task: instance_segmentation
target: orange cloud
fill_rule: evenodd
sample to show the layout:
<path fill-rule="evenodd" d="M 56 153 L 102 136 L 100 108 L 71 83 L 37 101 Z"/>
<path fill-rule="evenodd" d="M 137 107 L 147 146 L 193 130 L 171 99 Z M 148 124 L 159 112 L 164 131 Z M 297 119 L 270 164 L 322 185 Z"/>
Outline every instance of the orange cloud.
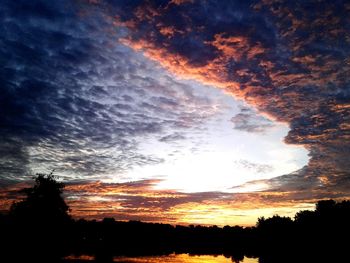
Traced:
<path fill-rule="evenodd" d="M 117 220 L 137 220 L 175 224 L 228 225 L 242 225 L 247 226 L 255 224 L 258 217 L 263 216 L 268 217 L 276 214 L 293 217 L 297 211 L 305 209 L 313 209 L 316 201 L 326 194 L 339 201 L 344 198 L 346 192 L 325 192 L 321 190 L 313 191 L 310 196 L 310 190 L 292 190 L 283 192 L 277 191 L 263 191 L 251 193 L 240 193 L 232 194 L 215 192 L 211 193 L 184 193 L 167 190 L 156 190 L 152 187 L 159 180 L 146 180 L 126 183 L 103 183 L 99 181 L 69 184 L 65 188 L 64 195 L 71 209 L 71 215 L 75 218 L 95 219 L 99 220 L 108 217 L 113 217 Z M 1 199 L 0 210 L 8 209 L 12 202 L 19 199 L 18 190 L 30 185 L 25 182 L 2 189 L 0 193 Z M 328 176 L 321 176 L 320 179 L 324 185 L 331 185 Z"/>
<path fill-rule="evenodd" d="M 183 78 L 190 79 L 195 79 L 207 85 L 215 85 L 216 87 L 236 89 L 238 88 L 238 83 L 233 82 L 224 82 L 227 75 L 225 72 L 224 65 L 222 65 L 218 59 L 209 64 L 202 67 L 192 67 L 190 61 L 183 56 L 176 54 L 169 53 L 166 48 L 160 48 L 149 42 L 145 40 L 134 41 L 130 39 L 125 38 L 120 40 L 123 44 L 128 46 L 132 48 L 137 51 L 142 51 L 144 55 L 152 60 L 159 62 L 163 66 L 176 75 Z"/>

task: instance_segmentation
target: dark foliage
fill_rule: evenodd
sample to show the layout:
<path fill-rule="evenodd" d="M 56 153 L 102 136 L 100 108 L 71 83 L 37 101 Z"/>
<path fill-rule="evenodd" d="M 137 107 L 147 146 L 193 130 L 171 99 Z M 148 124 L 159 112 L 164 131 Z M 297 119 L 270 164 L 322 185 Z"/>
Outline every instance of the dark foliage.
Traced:
<path fill-rule="evenodd" d="M 68 214 L 69 208 L 61 195 L 64 188 L 64 184 L 57 181 L 57 179 L 52 173 L 47 175 L 43 174 L 36 175 L 34 186 L 30 188 L 21 189 L 21 193 L 26 195 L 22 201 L 16 202 L 11 206 L 8 216 L 4 218 L 1 226 L 4 251 L 4 255 L 8 262 L 17 262 L 30 259 L 38 261 L 44 261 L 48 258 L 52 261 L 59 260 L 68 250 L 69 232 L 73 222 Z"/>
<path fill-rule="evenodd" d="M 346 241 L 350 233 L 350 201 L 337 202 L 333 200 L 324 200 L 317 202 L 315 211 L 301 211 L 296 214 L 294 220 L 276 215 L 270 218 L 259 218 L 255 227 L 226 226 L 222 228 L 215 226 L 175 226 L 167 224 L 116 221 L 112 218 L 106 218 L 102 221 L 72 220 L 68 213 L 69 209 L 61 195 L 64 187 L 52 174 L 36 176 L 34 187 L 23 190 L 26 195 L 25 199 L 12 205 L 9 215 L 0 215 L 1 236 L 6 262 L 15 262 L 32 260 L 50 262 L 58 261 L 66 255 L 93 255 L 98 262 L 112 262 L 113 256 L 124 255 L 162 255 L 171 253 L 210 254 L 216 255 L 223 254 L 232 258 L 232 262 L 240 262 L 244 256 L 259 257 L 259 263 L 290 262 L 334 262 L 338 260 L 342 260 L 347 257 Z"/>
<path fill-rule="evenodd" d="M 69 210 L 68 206 L 65 202 L 61 195 L 64 188 L 64 184 L 56 180 L 55 176 L 52 173 L 48 175 L 42 174 L 38 174 L 35 180 L 35 185 L 32 187 L 23 189 L 20 191 L 26 194 L 26 198 L 19 202 L 14 203 L 11 207 L 10 214 L 13 219 L 17 221 L 23 221 L 33 223 L 41 223 L 39 224 L 50 222 L 50 224 L 59 224 L 65 221 L 69 220 L 68 210 Z"/>

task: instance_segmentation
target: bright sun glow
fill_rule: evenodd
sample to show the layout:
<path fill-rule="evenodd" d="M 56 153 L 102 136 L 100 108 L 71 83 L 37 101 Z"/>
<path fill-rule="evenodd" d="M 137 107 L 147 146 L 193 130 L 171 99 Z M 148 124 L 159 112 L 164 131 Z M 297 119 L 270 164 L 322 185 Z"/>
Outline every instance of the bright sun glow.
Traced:
<path fill-rule="evenodd" d="M 219 90 L 202 85 L 201 90 L 205 89 L 209 93 L 223 103 L 222 110 L 202 126 L 203 134 L 198 134 L 195 139 L 191 137 L 171 143 L 165 143 L 151 138 L 140 145 L 140 150 L 161 158 L 166 156 L 164 162 L 154 165 L 148 165 L 133 169 L 126 175 L 130 181 L 148 178 L 163 179 L 155 188 L 160 189 L 172 189 L 187 192 L 202 192 L 211 191 L 234 192 L 248 192 L 266 189 L 266 184 L 259 183 L 243 186 L 246 182 L 271 178 L 296 171 L 306 165 L 308 160 L 307 151 L 303 148 L 285 144 L 283 140 L 288 131 L 288 127 L 284 124 L 270 121 L 258 115 L 255 111 L 251 110 L 252 118 L 261 118 L 264 122 L 269 122 L 268 128 L 252 132 L 236 129 L 231 120 L 232 116 L 239 113 L 239 109 L 243 105 L 232 97 Z"/>

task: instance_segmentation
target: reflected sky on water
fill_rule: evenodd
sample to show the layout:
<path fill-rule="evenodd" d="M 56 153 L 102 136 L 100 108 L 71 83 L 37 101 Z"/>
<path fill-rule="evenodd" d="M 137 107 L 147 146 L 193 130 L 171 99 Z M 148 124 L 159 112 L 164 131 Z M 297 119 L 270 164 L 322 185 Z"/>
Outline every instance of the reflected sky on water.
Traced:
<path fill-rule="evenodd" d="M 232 261 L 232 258 L 228 258 L 221 255 L 217 256 L 207 255 L 194 256 L 186 254 L 171 254 L 173 255 L 162 256 L 158 256 L 136 257 L 118 257 L 114 259 L 114 262 L 127 263 L 156 263 L 160 262 L 165 263 L 230 263 L 234 262 L 247 263 L 257 263 L 259 259 L 253 258 L 247 258 L 245 257 L 243 261 Z"/>

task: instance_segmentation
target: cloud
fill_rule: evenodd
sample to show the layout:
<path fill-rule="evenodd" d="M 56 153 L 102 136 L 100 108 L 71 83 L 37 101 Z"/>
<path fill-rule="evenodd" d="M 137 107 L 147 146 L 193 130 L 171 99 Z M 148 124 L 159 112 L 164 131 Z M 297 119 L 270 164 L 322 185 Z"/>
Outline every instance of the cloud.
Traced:
<path fill-rule="evenodd" d="M 234 96 L 241 98 L 275 120 L 288 123 L 291 129 L 285 139 L 286 143 L 300 145 L 309 150 L 311 158 L 308 167 L 297 175 L 283 176 L 275 180 L 281 182 L 280 187 L 286 187 L 294 182 L 299 185 L 308 185 L 309 189 L 315 189 L 331 187 L 336 191 L 349 181 L 349 125 L 349 77 L 348 79 L 350 44 L 347 16 L 350 6 L 346 1 L 313 1 L 305 3 L 285 1 L 233 1 L 227 2 L 201 1 L 177 5 L 166 5 L 144 2 L 126 10 L 121 6 L 111 6 L 110 11 L 120 25 L 125 23 L 128 34 L 120 40 L 126 45 L 144 54 L 172 72 L 183 78 L 190 78 L 225 89 Z M 248 131 L 259 131 L 259 127 L 251 123 L 251 117 L 246 113 L 241 113 L 232 118 L 236 128 Z M 127 14 L 120 14 L 119 10 L 125 10 Z M 131 22 L 134 27 L 127 27 Z M 283 184 L 284 180 L 289 183 Z"/>
<path fill-rule="evenodd" d="M 3 202 L 2 207 L 8 207 L 15 196 L 13 191 L 5 192 L 16 182 L 24 180 L 40 165 L 44 171 L 59 167 L 64 179 L 69 179 L 68 194 L 70 204 L 77 215 L 97 218 L 114 215 L 118 218 L 176 222 L 211 222 L 210 217 L 221 215 L 222 222 L 226 223 L 235 208 L 253 213 L 262 208 L 272 215 L 278 210 L 291 213 L 291 205 L 298 209 L 320 198 L 349 198 L 350 145 L 349 66 L 350 43 L 348 14 L 350 7 L 346 1 L 236 1 L 175 1 L 161 2 L 139 1 L 54 1 L 7 1 L 3 2 L 0 12 L 0 61 L 2 66 L 0 70 L 0 168 Z M 116 176 L 122 181 L 129 181 L 122 173 L 134 167 L 163 162 L 161 158 L 140 151 L 139 145 L 152 135 L 165 143 L 188 139 L 184 131 L 198 128 L 206 120 L 217 113 L 212 99 L 198 93 L 183 79 L 194 79 L 205 84 L 213 84 L 236 97 L 244 100 L 272 119 L 289 124 L 290 130 L 284 141 L 309 149 L 311 158 L 309 164 L 299 171 L 272 179 L 250 182 L 240 187 L 264 186 L 263 190 L 253 193 L 224 194 L 219 192 L 190 194 L 151 190 L 156 181 L 151 180 L 120 184 L 108 184 L 96 181 Z M 236 129 L 251 132 L 261 132 L 270 127 L 269 123 L 255 117 L 253 113 L 242 109 L 232 120 Z M 244 166 L 259 170 L 267 168 L 262 164 L 242 162 Z M 177 75 L 177 79 L 165 71 L 160 66 Z"/>
<path fill-rule="evenodd" d="M 177 133 L 174 134 L 171 134 L 163 137 L 159 139 L 159 141 L 164 142 L 169 142 L 167 143 L 175 142 L 179 140 L 182 140 L 186 138 L 182 135 Z"/>
<path fill-rule="evenodd" d="M 188 129 L 197 127 L 205 120 L 214 114 L 211 99 L 194 92 L 193 88 L 180 80 L 176 80 L 154 63 L 150 63 L 141 55 L 118 43 L 118 38 L 124 34 L 123 30 L 114 29 L 113 21 L 106 20 L 104 14 L 96 12 L 91 8 L 89 12 L 83 12 L 80 2 L 62 1 L 51 5 L 44 1 L 5 1 L 1 13 L 1 37 L 0 48 L 2 66 L 0 70 L 1 93 L 0 102 L 0 136 L 1 146 L 0 169 L 2 180 L 6 179 L 16 181 L 38 171 L 46 172 L 54 168 L 68 180 L 83 176 L 87 178 L 108 178 L 112 175 L 123 178 L 124 172 L 138 166 L 163 162 L 162 158 L 142 152 L 138 146 L 151 135 L 167 140 L 166 134 L 180 134 Z"/>
<path fill-rule="evenodd" d="M 178 215 L 172 212 L 172 208 L 184 203 L 195 202 L 201 202 L 204 200 L 212 200 L 220 198 L 226 194 L 213 192 L 209 193 L 188 194 L 169 190 L 155 190 L 153 187 L 161 180 L 157 179 L 149 179 L 145 180 L 121 183 L 83 182 L 70 183 L 67 187 L 67 194 L 70 199 L 70 203 L 73 211 L 77 217 L 98 218 L 102 218 L 108 215 L 124 220 L 137 219 L 141 219 L 145 221 L 167 222 L 174 223 L 178 220 Z"/>
<path fill-rule="evenodd" d="M 264 164 L 260 164 L 252 162 L 245 160 L 238 160 L 240 161 L 236 161 L 235 163 L 238 167 L 242 166 L 243 168 L 248 170 L 252 170 L 256 173 L 267 173 L 273 171 L 273 167 L 272 165 Z"/>
<path fill-rule="evenodd" d="M 259 115 L 248 108 L 242 108 L 240 113 L 236 114 L 235 116 L 231 118 L 231 122 L 235 123 L 234 124 L 234 129 L 249 132 L 263 132 L 274 127 L 274 126 L 273 122 Z"/>

